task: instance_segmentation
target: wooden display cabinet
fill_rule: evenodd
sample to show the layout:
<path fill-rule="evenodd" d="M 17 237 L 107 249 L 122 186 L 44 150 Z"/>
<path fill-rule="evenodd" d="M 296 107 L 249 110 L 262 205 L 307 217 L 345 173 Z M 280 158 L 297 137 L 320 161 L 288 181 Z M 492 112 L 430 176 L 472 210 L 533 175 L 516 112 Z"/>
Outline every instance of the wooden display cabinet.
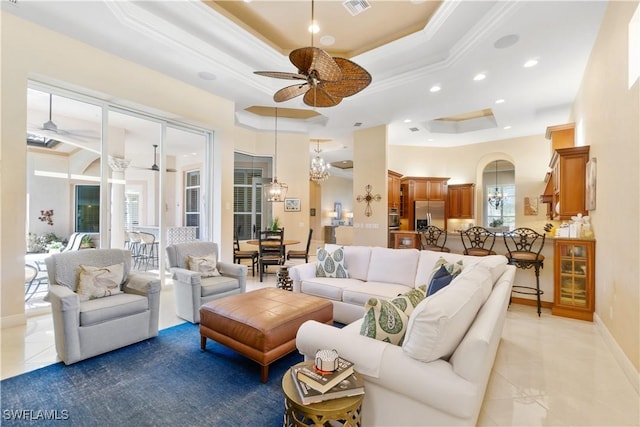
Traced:
<path fill-rule="evenodd" d="M 593 321 L 593 314 L 595 307 L 595 240 L 570 239 L 555 239 L 554 273 L 554 303 L 551 314 L 583 320 Z"/>
<path fill-rule="evenodd" d="M 448 218 L 465 219 L 474 219 L 474 202 L 475 184 L 460 184 L 456 185 L 448 185 L 448 206 L 449 210 L 448 214 Z"/>
<path fill-rule="evenodd" d="M 553 200 L 554 205 L 553 210 L 554 219 L 569 219 L 579 213 L 585 216 L 589 214 L 585 208 L 586 196 L 586 165 L 589 159 L 589 146 L 583 146 L 579 147 L 567 148 L 556 150 L 550 164 L 552 169 L 553 189 L 554 193 Z"/>

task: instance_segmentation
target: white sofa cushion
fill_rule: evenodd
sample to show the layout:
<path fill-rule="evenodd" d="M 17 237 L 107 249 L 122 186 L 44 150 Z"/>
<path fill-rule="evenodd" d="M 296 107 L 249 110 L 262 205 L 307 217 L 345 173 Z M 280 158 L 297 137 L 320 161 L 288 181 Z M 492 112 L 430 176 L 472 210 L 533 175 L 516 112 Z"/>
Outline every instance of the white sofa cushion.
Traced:
<path fill-rule="evenodd" d="M 367 302 L 369 298 L 373 298 L 392 299 L 401 294 L 408 292 L 414 288 L 407 286 L 398 284 L 374 282 L 361 282 L 357 283 L 351 282 L 348 287 L 343 289 L 342 300 L 343 302 L 356 305 L 363 307 Z"/>
<path fill-rule="evenodd" d="M 345 264 L 349 273 L 349 277 L 365 281 L 368 280 L 367 276 L 369 268 L 369 264 L 371 255 L 371 247 L 363 246 L 344 246 Z M 333 244 L 325 244 L 325 249 L 330 252 L 342 246 Z"/>
<path fill-rule="evenodd" d="M 343 293 L 346 288 L 350 288 L 356 286 L 361 286 L 363 282 L 359 280 L 351 278 L 325 278 L 320 277 L 307 280 L 303 280 L 301 286 L 301 293 L 337 301 L 343 301 Z"/>
<path fill-rule="evenodd" d="M 438 260 L 442 257 L 450 263 L 458 262 L 462 260 L 463 268 L 480 263 L 486 265 L 489 269 L 491 273 L 493 283 L 495 283 L 504 271 L 507 264 L 507 258 L 502 255 L 493 255 L 481 257 L 471 256 L 467 256 L 460 254 L 436 252 L 423 249 L 420 253 L 414 286 L 428 285 L 432 273 Z"/>
<path fill-rule="evenodd" d="M 371 251 L 371 257 L 367 281 L 373 282 L 394 283 L 414 287 L 416 271 L 420 253 L 417 249 L 394 249 L 378 247 L 373 247 Z"/>
<path fill-rule="evenodd" d="M 462 272 L 450 285 L 422 301 L 410 316 L 403 346 L 404 353 L 415 359 L 428 362 L 441 358 L 449 358 L 467 331 L 483 302 L 485 297 L 483 286 L 473 274 Z M 485 277 L 491 277 L 487 269 L 478 269 L 479 273 L 484 271 Z M 469 272 L 477 270 L 473 269 Z"/>

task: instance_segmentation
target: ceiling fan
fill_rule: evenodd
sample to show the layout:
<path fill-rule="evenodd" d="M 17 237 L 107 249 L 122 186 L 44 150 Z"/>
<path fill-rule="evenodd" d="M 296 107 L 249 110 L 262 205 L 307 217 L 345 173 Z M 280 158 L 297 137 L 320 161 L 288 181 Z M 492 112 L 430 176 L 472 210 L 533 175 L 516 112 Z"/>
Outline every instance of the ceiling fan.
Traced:
<path fill-rule="evenodd" d="M 44 122 L 41 127 L 37 129 L 50 132 L 60 135 L 66 135 L 75 137 L 79 138 L 90 139 L 99 139 L 99 136 L 95 134 L 95 131 L 91 130 L 66 130 L 60 129 L 56 123 L 52 119 L 52 95 L 50 92 L 49 97 L 49 117 L 48 121 Z"/>
<path fill-rule="evenodd" d="M 255 71 L 254 74 L 281 79 L 300 80 L 300 83 L 278 90 L 274 95 L 273 99 L 277 102 L 283 102 L 304 94 L 304 103 L 313 107 L 330 107 L 338 105 L 345 97 L 351 96 L 361 91 L 371 83 L 372 77 L 366 70 L 357 64 L 345 58 L 331 57 L 326 51 L 313 46 L 313 31 L 311 41 L 311 46 L 295 49 L 289 54 L 289 58 L 293 65 L 298 69 L 298 73 L 267 71 Z M 314 23 L 314 4 L 312 0 L 312 11 L 311 18 Z"/>
<path fill-rule="evenodd" d="M 134 167 L 135 168 L 139 169 L 150 170 L 158 172 L 160 171 L 160 169 L 157 163 L 157 149 L 158 145 L 157 144 L 153 144 L 154 151 L 154 155 L 153 162 L 152 166 L 148 168 Z M 166 172 L 177 172 L 177 170 L 172 168 L 166 168 Z"/>

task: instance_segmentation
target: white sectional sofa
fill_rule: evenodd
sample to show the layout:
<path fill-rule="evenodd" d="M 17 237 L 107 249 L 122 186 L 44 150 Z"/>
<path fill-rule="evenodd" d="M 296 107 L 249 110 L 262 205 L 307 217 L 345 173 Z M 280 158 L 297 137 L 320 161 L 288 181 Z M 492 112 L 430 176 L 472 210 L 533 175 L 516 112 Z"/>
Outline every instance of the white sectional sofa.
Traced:
<path fill-rule="evenodd" d="M 306 359 L 313 359 L 316 351 L 325 348 L 336 349 L 340 355 L 352 361 L 366 380 L 362 419 L 364 426 L 416 426 L 475 425 L 478 417 L 500 339 L 515 275 L 515 267 L 507 265 L 505 256 L 476 257 L 411 249 L 347 246 L 344 250 L 344 258 L 349 278 L 316 277 L 316 262 L 299 265 L 290 268 L 294 291 L 330 299 L 334 305 L 334 320 L 347 325 L 342 329 L 311 321 L 304 323 L 298 331 L 297 346 Z M 462 260 L 463 270 L 448 286 L 421 301 L 409 316 L 404 341 L 398 345 L 360 335 L 366 303 L 369 298 L 390 299 L 427 283 L 440 257 L 454 263 Z M 328 251 L 336 250 L 337 245 L 326 245 Z"/>

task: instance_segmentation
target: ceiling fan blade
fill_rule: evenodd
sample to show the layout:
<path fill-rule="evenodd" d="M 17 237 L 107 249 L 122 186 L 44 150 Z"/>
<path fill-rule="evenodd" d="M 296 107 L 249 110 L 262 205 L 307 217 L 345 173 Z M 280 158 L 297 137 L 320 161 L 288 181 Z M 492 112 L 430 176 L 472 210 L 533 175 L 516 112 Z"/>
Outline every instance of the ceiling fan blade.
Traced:
<path fill-rule="evenodd" d="M 371 75 L 363 68 L 357 64 L 347 59 L 341 58 L 334 58 L 334 59 L 342 71 L 342 79 L 337 82 L 326 82 L 325 87 L 326 91 L 335 96 L 342 97 L 346 97 L 351 96 L 359 92 L 365 88 L 371 83 L 372 79 Z"/>
<path fill-rule="evenodd" d="M 263 76 L 282 79 L 297 80 L 305 80 L 308 78 L 301 74 L 292 73 L 284 72 L 260 71 L 254 71 L 254 74 L 257 74 Z"/>
<path fill-rule="evenodd" d="M 312 107 L 332 107 L 338 105 L 342 100 L 342 98 L 333 95 L 327 92 L 324 88 L 323 83 L 319 83 L 314 90 L 309 90 L 305 95 L 303 99 L 306 104 Z"/>
<path fill-rule="evenodd" d="M 286 101 L 301 95 L 307 92 L 310 87 L 308 83 L 302 83 L 304 84 L 299 84 L 286 87 L 279 90 L 275 93 L 273 99 L 277 102 L 281 102 Z"/>
<path fill-rule="evenodd" d="M 298 69 L 300 74 L 311 75 L 315 70 L 315 77 L 323 81 L 336 81 L 340 80 L 342 73 L 339 66 L 329 54 L 320 48 L 312 47 L 304 47 L 292 51 L 289 55 L 290 60 Z"/>

